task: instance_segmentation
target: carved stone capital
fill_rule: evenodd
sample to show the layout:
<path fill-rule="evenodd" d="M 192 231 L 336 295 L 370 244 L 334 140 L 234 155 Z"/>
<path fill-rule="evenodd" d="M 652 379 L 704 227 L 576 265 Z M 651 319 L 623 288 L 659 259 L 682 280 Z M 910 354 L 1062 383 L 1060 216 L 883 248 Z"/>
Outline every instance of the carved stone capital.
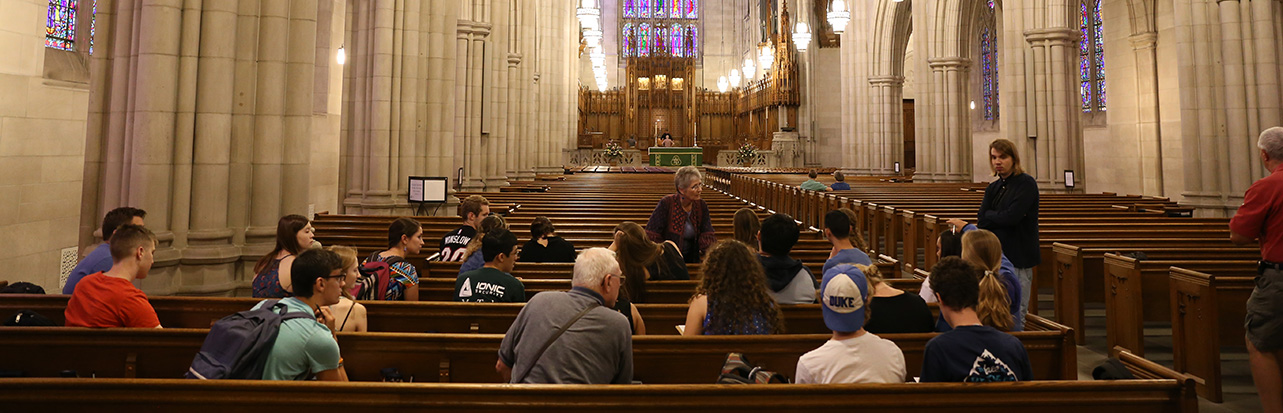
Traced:
<path fill-rule="evenodd" d="M 928 59 L 928 66 L 934 70 L 956 70 L 969 67 L 971 63 L 970 59 L 959 57 L 946 57 L 942 58 L 934 58 Z"/>
<path fill-rule="evenodd" d="M 905 78 L 901 76 L 875 76 L 868 79 L 869 84 L 875 86 L 902 86 L 905 80 Z"/>
<path fill-rule="evenodd" d="M 1156 47 L 1157 36 L 1157 32 L 1143 32 L 1141 33 L 1137 33 L 1130 36 L 1128 38 L 1134 50 L 1153 49 Z"/>
<path fill-rule="evenodd" d="M 1025 40 L 1031 44 L 1036 44 L 1040 42 L 1045 42 L 1053 44 L 1060 43 L 1064 44 L 1075 43 L 1079 41 L 1081 34 L 1077 28 L 1043 28 L 1041 29 L 1032 29 L 1024 32 Z"/>

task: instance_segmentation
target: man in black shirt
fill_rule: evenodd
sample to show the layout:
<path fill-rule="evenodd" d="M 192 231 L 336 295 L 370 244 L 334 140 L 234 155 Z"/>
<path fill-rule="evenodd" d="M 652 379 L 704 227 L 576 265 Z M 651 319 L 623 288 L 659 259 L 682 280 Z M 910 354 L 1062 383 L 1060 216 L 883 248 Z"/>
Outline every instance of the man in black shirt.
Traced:
<path fill-rule="evenodd" d="M 455 294 L 455 301 L 472 302 L 525 302 L 524 284 L 510 274 L 517 259 L 517 237 L 506 229 L 499 228 L 490 231 L 482 239 L 481 251 L 486 262 L 485 266 L 459 275 L 456 281 Z"/>
<path fill-rule="evenodd" d="M 490 214 L 489 201 L 480 195 L 471 195 L 460 202 L 459 209 L 459 216 L 464 219 L 462 226 L 446 234 L 442 239 L 440 246 L 440 252 L 438 260 L 448 262 L 464 260 L 467 246 L 476 235 L 481 221 Z"/>

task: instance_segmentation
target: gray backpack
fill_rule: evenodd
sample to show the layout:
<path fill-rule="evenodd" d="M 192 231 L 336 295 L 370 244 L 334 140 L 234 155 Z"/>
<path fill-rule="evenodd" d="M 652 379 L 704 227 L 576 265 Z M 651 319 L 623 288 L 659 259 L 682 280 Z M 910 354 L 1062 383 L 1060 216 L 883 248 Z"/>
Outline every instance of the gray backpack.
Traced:
<path fill-rule="evenodd" d="M 261 379 L 268 356 L 275 343 L 281 323 L 288 320 L 303 318 L 314 318 L 310 313 L 300 312 L 287 313 L 286 306 L 277 300 L 266 300 L 258 309 L 243 311 L 225 317 L 214 324 L 184 377 L 191 379 Z"/>

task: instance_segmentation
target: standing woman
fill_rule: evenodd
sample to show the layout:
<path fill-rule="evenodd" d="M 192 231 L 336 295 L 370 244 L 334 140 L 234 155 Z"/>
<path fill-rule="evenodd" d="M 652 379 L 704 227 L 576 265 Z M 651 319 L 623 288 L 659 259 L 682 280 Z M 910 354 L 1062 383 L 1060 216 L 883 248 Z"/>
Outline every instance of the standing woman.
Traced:
<path fill-rule="evenodd" d="M 362 267 L 371 262 L 385 262 L 390 268 L 391 278 L 388 283 L 386 291 L 374 292 L 377 281 L 370 277 L 363 277 L 357 282 L 363 285 L 357 300 L 419 301 L 419 276 L 416 269 L 407 259 L 408 255 L 419 253 L 423 244 L 421 225 L 415 220 L 403 217 L 395 220 L 389 227 L 388 240 L 389 250 L 373 253 L 362 262 Z"/>
<path fill-rule="evenodd" d="M 292 295 L 291 276 L 290 269 L 295 257 L 306 248 L 310 247 L 313 241 L 314 231 L 308 219 L 300 215 L 293 214 L 282 217 L 278 222 L 275 248 L 256 263 L 254 270 L 256 275 L 252 283 L 253 297 L 258 298 L 282 298 Z"/>
<path fill-rule="evenodd" d="M 671 241 L 677 245 L 687 263 L 695 263 L 700 262 L 702 254 L 716 241 L 707 203 L 701 198 L 702 190 L 702 176 L 699 170 L 693 166 L 686 166 L 679 169 L 675 175 L 676 194 L 670 194 L 661 199 L 647 222 L 646 233 L 650 240 L 656 243 Z"/>
<path fill-rule="evenodd" d="M 990 144 L 989 157 L 992 170 L 998 178 L 987 187 L 978 215 L 978 227 L 992 232 L 1001 242 L 1003 252 L 1013 264 L 1020 283 L 1020 294 L 1019 319 L 1023 319 L 1028 310 L 1034 266 L 1040 265 L 1038 225 L 1039 193 L 1035 179 L 1023 171 L 1014 143 L 1005 139 L 997 139 Z"/>

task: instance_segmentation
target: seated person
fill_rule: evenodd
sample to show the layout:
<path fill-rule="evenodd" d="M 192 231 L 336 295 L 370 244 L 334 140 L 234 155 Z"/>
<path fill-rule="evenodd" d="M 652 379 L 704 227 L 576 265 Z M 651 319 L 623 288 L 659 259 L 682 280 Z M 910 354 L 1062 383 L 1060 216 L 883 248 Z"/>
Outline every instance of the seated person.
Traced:
<path fill-rule="evenodd" d="M 756 237 L 760 229 L 760 222 L 754 210 L 746 207 L 737 210 L 733 216 L 733 238 L 753 247 L 757 245 Z"/>
<path fill-rule="evenodd" d="M 569 263 L 574 262 L 577 255 L 573 244 L 556 235 L 556 229 L 548 218 L 543 216 L 537 216 L 530 226 L 531 239 L 522 248 L 520 255 L 520 262 L 542 263 L 540 262 Z"/>
<path fill-rule="evenodd" d="M 465 257 L 465 249 L 476 235 L 483 219 L 490 215 L 489 201 L 481 195 L 472 195 L 461 200 L 458 209 L 458 214 L 463 220 L 462 226 L 444 235 L 440 244 L 439 260 L 448 262 L 457 261 L 463 261 Z"/>
<path fill-rule="evenodd" d="M 869 305 L 871 315 L 864 326 L 867 331 L 877 334 L 921 333 L 936 332 L 936 322 L 930 309 L 922 298 L 914 294 L 910 294 L 886 284 L 877 266 L 857 264 L 853 266 L 862 272 L 870 284 L 871 298 Z"/>
<path fill-rule="evenodd" d="M 829 257 L 823 267 L 823 271 L 827 272 L 829 268 L 839 264 L 856 264 L 873 265 L 872 260 L 865 252 L 853 245 L 852 238 L 852 223 L 847 214 L 840 210 L 832 210 L 825 215 L 825 227 L 823 234 L 833 246 Z"/>
<path fill-rule="evenodd" d="M 590 248 L 581 253 L 575 262 L 571 290 L 564 292 L 544 292 L 536 295 L 521 310 L 503 338 L 495 368 L 507 383 L 608 384 L 630 384 L 633 376 L 633 358 L 631 329 L 625 316 L 613 310 L 622 282 L 617 274 L 620 270 L 613 253 L 603 248 Z M 549 341 L 563 326 L 570 327 L 554 340 Z"/>
<path fill-rule="evenodd" d="M 469 271 L 481 268 L 486 262 L 480 253 L 483 238 L 490 232 L 497 228 L 509 229 L 505 219 L 499 215 L 490 215 L 481 221 L 477 235 L 465 246 L 464 261 L 460 266 L 458 274 L 462 274 Z"/>
<path fill-rule="evenodd" d="M 870 286 L 861 270 L 853 266 L 844 264 L 825 271 L 821 287 L 821 308 L 825 324 L 832 332 L 832 337 L 824 345 L 803 355 L 797 362 L 795 382 L 799 384 L 858 383 L 901 383 L 905 381 L 906 369 L 903 353 L 895 343 L 866 331 L 864 326 L 871 312 L 866 311 L 870 302 Z"/>
<path fill-rule="evenodd" d="M 961 238 L 962 234 L 960 230 L 954 229 L 955 230 L 945 231 L 937 238 L 936 250 L 937 262 L 946 257 L 960 257 L 962 252 L 962 247 Z M 928 303 L 936 303 L 936 297 L 931 289 L 928 276 L 928 278 L 923 280 L 921 287 L 918 295 Z"/>
<path fill-rule="evenodd" d="M 921 382 L 976 382 L 1021 381 L 1031 380 L 1033 376 L 1026 350 L 1019 339 L 989 326 L 982 325 L 976 310 L 980 289 L 977 281 L 982 270 L 959 258 L 949 257 L 943 259 L 933 267 L 929 278 L 934 294 L 938 297 L 940 312 L 953 329 L 928 341 L 924 351 L 921 375 Z"/>
<path fill-rule="evenodd" d="M 801 261 L 791 258 L 788 254 L 799 239 L 799 230 L 795 220 L 787 214 L 777 213 L 763 220 L 758 236 L 759 248 L 759 260 L 765 271 L 770 294 L 779 305 L 815 303 L 817 285 L 813 276 Z"/>
<path fill-rule="evenodd" d="M 331 313 L 335 315 L 338 321 L 337 332 L 368 332 L 368 321 L 366 309 L 364 305 L 355 301 L 348 287 L 355 285 L 360 273 L 357 266 L 358 262 L 356 250 L 350 247 L 340 246 L 331 246 L 327 250 L 336 254 L 340 260 L 342 272 L 345 276 L 345 287 L 342 292 L 339 303 L 330 306 Z"/>
<path fill-rule="evenodd" d="M 486 234 L 481 240 L 482 246 L 480 251 L 486 261 L 483 267 L 459 275 L 456 281 L 454 301 L 471 302 L 526 302 L 526 297 L 523 283 L 510 274 L 518 257 L 516 236 L 506 229 L 499 227 Z"/>
<path fill-rule="evenodd" d="M 851 188 L 849 184 L 843 181 L 845 177 L 843 173 L 839 171 L 834 171 L 833 176 L 836 182 L 829 186 L 830 190 L 836 191 L 841 190 L 850 190 Z"/>
<path fill-rule="evenodd" d="M 133 280 L 146 278 L 153 263 L 156 246 L 156 237 L 152 232 L 141 226 L 130 224 L 122 224 L 114 230 L 109 250 L 114 261 L 109 271 L 90 274 L 82 279 L 69 299 L 64 312 L 66 327 L 110 327 L 161 328 L 155 311 L 144 293 L 132 284 Z"/>
<path fill-rule="evenodd" d="M 817 181 L 818 173 L 815 169 L 810 169 L 808 173 L 809 179 L 801 184 L 800 183 L 800 188 L 805 190 L 818 191 L 827 191 L 829 187 Z"/>
<path fill-rule="evenodd" d="M 101 228 L 103 243 L 99 245 L 79 262 L 68 277 L 62 290 L 62 294 L 69 295 L 73 294 L 76 284 L 87 275 L 100 272 L 106 272 L 111 268 L 113 261 L 109 246 L 111 237 L 115 229 L 121 225 L 128 223 L 139 226 L 144 226 L 144 219 L 146 215 L 145 210 L 129 207 L 120 207 L 108 212 L 103 219 Z"/>
<path fill-rule="evenodd" d="M 688 309 L 683 335 L 758 335 L 782 333 L 783 329 L 781 310 L 766 287 L 762 267 L 752 262 L 754 253 L 747 245 L 735 240 L 724 240 L 715 245 L 705 261 L 703 276 Z"/>
<path fill-rule="evenodd" d="M 305 313 L 312 316 L 285 320 L 281 323 L 277 337 L 267 356 L 262 378 L 266 380 L 308 380 L 313 377 L 322 381 L 348 381 L 335 334 L 337 321 L 328 307 L 338 303 L 346 281 L 340 258 L 334 253 L 326 250 L 310 249 L 299 254 L 291 265 L 291 274 L 294 296 L 279 300 L 278 306 L 284 305 L 287 314 L 293 312 Z M 265 303 L 261 302 L 253 308 L 260 309 Z"/>

